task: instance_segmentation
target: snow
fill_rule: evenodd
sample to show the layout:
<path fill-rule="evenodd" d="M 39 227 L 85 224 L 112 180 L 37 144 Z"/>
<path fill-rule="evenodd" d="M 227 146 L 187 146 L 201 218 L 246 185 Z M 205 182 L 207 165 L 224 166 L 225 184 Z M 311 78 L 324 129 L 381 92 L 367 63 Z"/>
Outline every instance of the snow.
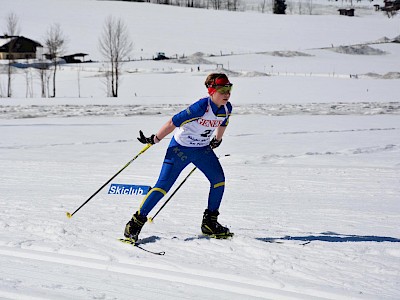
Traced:
<path fill-rule="evenodd" d="M 323 15 L 295 15 L 277 16 L 255 12 L 233 12 L 191 9 L 129 2 L 97 1 L 37 0 L 32 3 L 20 0 L 7 0 L 2 2 L 1 19 L 11 10 L 19 16 L 23 35 L 39 41 L 50 24 L 56 21 L 69 37 L 68 52 L 90 52 L 90 59 L 101 62 L 76 65 L 63 65 L 57 74 L 57 98 L 41 99 L 37 74 L 31 69 L 17 69 L 13 79 L 13 98 L 0 98 L 0 298 L 9 299 L 362 299 L 400 299 L 400 208 L 399 204 L 400 186 L 399 98 L 400 44 L 389 42 L 399 36 L 399 17 L 389 18 L 373 10 L 372 3 L 363 3 L 354 18 L 340 17 L 335 10 L 341 2 L 319 2 L 316 11 L 324 11 Z M 203 83 L 207 74 L 216 70 L 216 64 L 222 64 L 234 84 L 231 101 L 235 110 L 222 144 L 217 150 L 228 181 L 218 220 L 236 234 L 232 240 L 207 239 L 199 235 L 201 218 L 207 202 L 208 182 L 199 171 L 195 171 L 152 223 L 146 224 L 141 234 L 145 249 L 167 252 L 164 256 L 156 256 L 117 241 L 122 236 L 125 225 L 142 200 L 140 196 L 108 195 L 106 187 L 70 219 L 66 218 L 144 147 L 136 139 L 138 130 L 153 133 L 174 114 L 205 94 Z M 132 60 L 124 65 L 119 99 L 106 98 L 100 71 L 104 66 L 97 47 L 103 21 L 110 14 L 123 18 L 135 39 Z M 169 137 L 140 156 L 112 182 L 152 186 L 156 180 Z M 150 58 L 159 51 L 178 56 L 177 60 L 162 61 L 140 60 L 140 56 Z M 32 74 L 32 98 L 26 98 L 26 78 Z M 0 72 L 0 96 L 5 94 L 6 70 Z M 189 166 L 180 176 L 171 193 L 190 171 Z M 77 82 L 78 72 L 81 79 L 79 92 Z"/>

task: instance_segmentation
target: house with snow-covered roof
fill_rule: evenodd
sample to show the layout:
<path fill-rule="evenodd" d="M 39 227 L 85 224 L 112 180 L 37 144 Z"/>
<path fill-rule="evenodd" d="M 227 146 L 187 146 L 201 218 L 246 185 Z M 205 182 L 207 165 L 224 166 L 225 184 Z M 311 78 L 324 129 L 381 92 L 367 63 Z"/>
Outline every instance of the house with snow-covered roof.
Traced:
<path fill-rule="evenodd" d="M 35 59 L 37 55 L 37 48 L 42 48 L 43 46 L 39 43 L 35 41 L 25 37 L 21 36 L 11 36 L 5 35 L 0 37 L 0 60 L 19 59 Z"/>

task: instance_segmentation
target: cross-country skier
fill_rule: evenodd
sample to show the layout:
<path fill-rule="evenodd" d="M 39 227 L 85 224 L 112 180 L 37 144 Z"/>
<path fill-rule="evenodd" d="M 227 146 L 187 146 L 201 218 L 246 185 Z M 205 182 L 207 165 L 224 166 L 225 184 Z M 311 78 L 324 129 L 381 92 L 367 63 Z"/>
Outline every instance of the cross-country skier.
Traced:
<path fill-rule="evenodd" d="M 205 174 L 210 183 L 210 190 L 208 198 L 208 206 L 204 213 L 201 228 L 202 232 L 206 235 L 219 238 L 224 238 L 232 235 L 228 228 L 218 223 L 219 208 L 224 191 L 225 181 L 224 173 L 220 163 L 213 150 L 221 144 L 223 135 L 228 124 L 230 115 L 233 107 L 229 101 L 232 85 L 226 75 L 221 73 L 211 73 L 205 81 L 209 96 L 201 99 L 175 115 L 159 129 L 157 133 L 147 137 L 140 131 L 139 142 L 146 144 L 158 144 L 162 139 L 175 130 L 173 137 L 168 147 L 163 163 L 158 180 L 155 185 L 148 193 L 142 202 L 138 211 L 133 215 L 131 220 L 126 225 L 124 235 L 135 243 L 138 239 L 139 233 L 147 220 L 147 216 L 162 197 L 166 195 L 182 171 L 188 164 L 192 163 Z M 215 130 L 215 136 L 211 139 Z"/>

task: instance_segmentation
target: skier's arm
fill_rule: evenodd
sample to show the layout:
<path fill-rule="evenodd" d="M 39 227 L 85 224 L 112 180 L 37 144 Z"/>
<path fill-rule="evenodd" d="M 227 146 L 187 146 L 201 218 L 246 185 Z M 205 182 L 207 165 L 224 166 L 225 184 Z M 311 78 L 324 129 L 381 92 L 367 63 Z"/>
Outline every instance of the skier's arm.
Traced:
<path fill-rule="evenodd" d="M 215 134 L 213 138 L 210 142 L 210 145 L 213 149 L 219 146 L 222 142 L 222 138 L 229 123 L 229 119 L 232 111 L 232 105 L 228 102 L 227 106 L 228 110 L 228 114 L 225 119 L 222 123 L 216 130 Z"/>
<path fill-rule="evenodd" d="M 156 134 L 152 134 L 150 137 L 146 137 L 140 129 L 139 133 L 140 135 L 138 139 L 141 143 L 146 144 L 155 144 L 159 142 L 165 137 L 173 131 L 176 127 L 173 123 L 172 118 L 164 124 L 158 131 Z"/>
<path fill-rule="evenodd" d="M 222 139 L 222 138 L 226 129 L 227 126 L 219 126 L 216 130 L 216 132 L 215 137 L 217 141 L 223 140 Z"/>
<path fill-rule="evenodd" d="M 210 142 L 210 145 L 212 149 L 214 149 L 218 147 L 222 142 L 222 137 L 225 131 L 227 126 L 220 126 L 216 129 L 216 133 L 215 135 Z"/>
<path fill-rule="evenodd" d="M 159 129 L 156 135 L 156 138 L 160 141 L 165 137 L 171 133 L 172 132 L 173 132 L 176 127 L 172 121 L 172 118 L 171 118 Z"/>

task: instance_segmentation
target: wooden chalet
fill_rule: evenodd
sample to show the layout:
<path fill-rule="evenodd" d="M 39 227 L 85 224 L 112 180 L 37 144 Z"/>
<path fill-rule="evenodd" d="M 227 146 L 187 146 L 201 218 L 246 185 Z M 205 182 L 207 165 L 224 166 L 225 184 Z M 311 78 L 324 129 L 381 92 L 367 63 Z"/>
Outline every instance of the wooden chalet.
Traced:
<path fill-rule="evenodd" d="M 349 9 L 338 9 L 340 15 L 348 16 L 353 17 L 354 15 L 354 13 L 355 9 L 351 8 Z"/>
<path fill-rule="evenodd" d="M 384 7 L 381 8 L 381 10 L 387 12 L 389 14 L 390 14 L 394 15 L 396 11 L 400 10 L 400 0 L 393 0 L 395 1 L 388 0 L 384 0 Z"/>
<path fill-rule="evenodd" d="M 39 47 L 44 47 L 39 43 L 26 37 L 20 36 L 10 36 L 6 35 L 4 36 L 0 36 L 0 59 L 4 60 L 13 59 L 13 60 L 18 59 L 35 59 L 38 46 Z"/>
<path fill-rule="evenodd" d="M 74 53 L 76 54 L 67 55 L 60 57 L 60 58 L 64 59 L 66 63 L 79 63 L 86 62 L 85 60 L 85 56 L 89 55 L 85 53 Z"/>

